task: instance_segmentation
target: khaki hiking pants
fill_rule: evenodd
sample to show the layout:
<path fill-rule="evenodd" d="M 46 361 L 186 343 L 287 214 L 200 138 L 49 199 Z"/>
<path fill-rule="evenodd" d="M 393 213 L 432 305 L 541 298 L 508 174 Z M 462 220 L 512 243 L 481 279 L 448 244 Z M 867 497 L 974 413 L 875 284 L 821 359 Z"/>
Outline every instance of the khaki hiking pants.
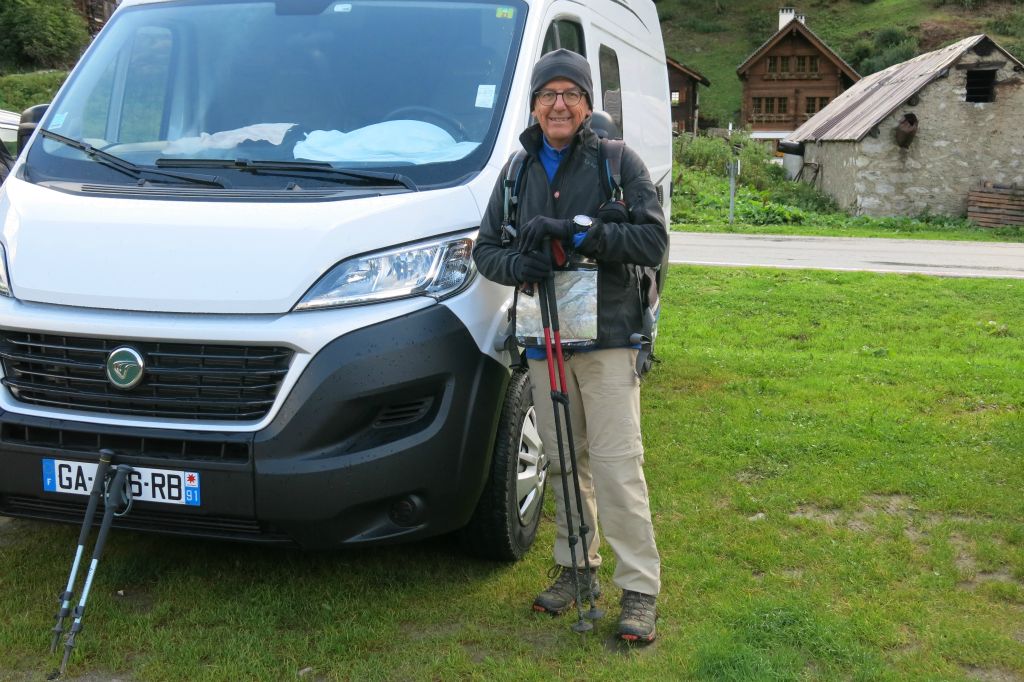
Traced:
<path fill-rule="evenodd" d="M 575 353 L 565 361 L 566 381 L 583 505 L 589 529 L 589 556 L 592 568 L 601 565 L 599 529 L 615 554 L 616 566 L 613 581 L 619 588 L 656 596 L 660 590 L 660 560 L 655 541 L 646 482 L 643 471 L 643 450 L 640 428 L 640 383 L 634 372 L 637 350 L 625 348 Z M 539 430 L 550 463 L 548 487 L 555 495 L 556 517 L 555 562 L 562 566 L 571 566 L 561 473 L 550 392 L 550 380 L 546 360 L 528 360 Z M 578 536 L 579 521 L 571 472 L 567 471 L 574 530 Z M 571 467 L 564 423 L 562 429 L 566 467 Z M 581 540 L 576 550 L 579 568 L 584 566 Z"/>

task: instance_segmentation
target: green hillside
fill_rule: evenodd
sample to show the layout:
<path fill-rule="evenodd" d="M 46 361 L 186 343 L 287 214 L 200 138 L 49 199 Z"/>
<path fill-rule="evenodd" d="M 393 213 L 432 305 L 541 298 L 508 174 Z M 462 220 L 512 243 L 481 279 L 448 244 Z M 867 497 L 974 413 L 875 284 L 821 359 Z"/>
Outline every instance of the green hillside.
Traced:
<path fill-rule="evenodd" d="M 778 8 L 790 4 L 806 16 L 806 25 L 863 75 L 978 33 L 986 33 L 1018 57 L 1024 57 L 1024 0 L 808 0 L 790 3 L 777 0 L 661 0 L 657 3 L 668 55 L 704 74 L 713 85 L 701 91 L 702 115 L 722 126 L 737 119 L 741 95 L 741 85 L 735 69 L 778 29 Z"/>

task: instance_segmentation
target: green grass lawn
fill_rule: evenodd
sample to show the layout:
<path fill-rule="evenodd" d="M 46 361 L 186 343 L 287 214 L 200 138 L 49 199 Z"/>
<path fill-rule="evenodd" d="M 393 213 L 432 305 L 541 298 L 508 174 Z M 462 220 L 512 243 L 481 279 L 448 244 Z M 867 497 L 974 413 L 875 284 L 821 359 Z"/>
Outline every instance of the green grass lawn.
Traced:
<path fill-rule="evenodd" d="M 591 635 L 580 637 L 568 629 L 572 621 L 533 614 L 528 604 L 545 583 L 552 535 L 551 519 L 544 521 L 536 549 L 519 565 L 501 565 L 466 559 L 449 540 L 352 552 L 315 554 L 115 532 L 100 569 L 69 678 L 91 680 L 451 680 L 1021 680 L 1024 667 L 1024 281 L 953 279 L 873 274 L 673 267 L 669 281 L 658 349 L 662 362 L 643 386 L 647 471 L 664 570 L 659 642 L 646 649 L 628 649 L 612 641 L 618 591 L 612 587 L 601 600 L 610 610 Z M 0 525 L 0 679 L 42 680 L 59 662 L 47 653 L 56 595 L 65 581 L 77 528 L 12 520 Z"/>

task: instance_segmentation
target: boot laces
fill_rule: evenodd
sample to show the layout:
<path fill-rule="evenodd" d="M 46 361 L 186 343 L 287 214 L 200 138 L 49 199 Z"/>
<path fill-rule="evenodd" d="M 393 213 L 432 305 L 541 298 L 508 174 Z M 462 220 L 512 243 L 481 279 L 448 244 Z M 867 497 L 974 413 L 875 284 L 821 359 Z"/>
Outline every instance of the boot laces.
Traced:
<path fill-rule="evenodd" d="M 655 602 L 654 596 L 628 590 L 623 593 L 621 605 L 623 617 L 633 619 L 648 619 L 653 615 Z"/>

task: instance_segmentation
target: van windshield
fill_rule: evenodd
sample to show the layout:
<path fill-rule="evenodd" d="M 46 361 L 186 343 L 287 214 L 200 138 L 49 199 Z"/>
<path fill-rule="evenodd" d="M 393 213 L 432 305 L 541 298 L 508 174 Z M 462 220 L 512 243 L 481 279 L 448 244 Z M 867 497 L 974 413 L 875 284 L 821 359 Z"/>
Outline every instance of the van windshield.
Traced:
<path fill-rule="evenodd" d="M 55 135 L 39 135 L 27 158 L 27 178 L 36 182 L 53 181 L 135 185 L 140 176 L 99 161 L 95 149 L 139 167 L 195 169 L 224 179 L 231 188 L 265 188 L 285 186 L 319 187 L 349 182 L 372 185 L 375 177 L 401 176 L 395 187 L 435 187 L 456 184 L 485 165 L 500 124 L 526 14 L 525 3 L 398 0 L 331 1 L 319 0 L 176 0 L 123 8 L 105 28 L 41 124 Z M 149 173 L 146 181 L 173 182 L 173 174 Z M 338 175 L 332 169 L 369 171 Z"/>

